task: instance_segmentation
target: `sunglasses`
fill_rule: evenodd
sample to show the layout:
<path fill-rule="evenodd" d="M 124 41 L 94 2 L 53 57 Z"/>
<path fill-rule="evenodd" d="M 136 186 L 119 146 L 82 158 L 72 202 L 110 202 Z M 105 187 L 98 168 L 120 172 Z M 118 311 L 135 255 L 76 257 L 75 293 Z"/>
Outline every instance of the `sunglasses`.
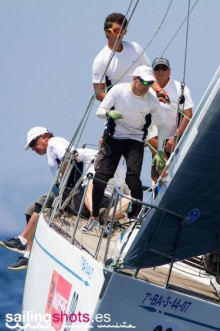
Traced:
<path fill-rule="evenodd" d="M 41 136 L 40 134 L 39 136 L 38 136 L 32 140 L 29 144 L 29 147 L 32 148 L 36 145 L 37 141 Z"/>
<path fill-rule="evenodd" d="M 140 76 L 137 77 L 138 79 L 143 85 L 148 86 L 149 84 L 149 86 L 154 84 L 154 81 L 147 81 L 143 80 Z"/>
<path fill-rule="evenodd" d="M 123 35 L 124 35 L 128 32 L 127 31 L 126 29 L 114 28 L 108 28 L 108 30 L 113 32 L 113 34 L 118 35 L 119 35 L 119 33 Z"/>
<path fill-rule="evenodd" d="M 157 66 L 152 70 L 157 71 L 163 70 L 161 71 L 167 71 L 169 68 L 168 67 L 164 65 L 165 66 Z"/>

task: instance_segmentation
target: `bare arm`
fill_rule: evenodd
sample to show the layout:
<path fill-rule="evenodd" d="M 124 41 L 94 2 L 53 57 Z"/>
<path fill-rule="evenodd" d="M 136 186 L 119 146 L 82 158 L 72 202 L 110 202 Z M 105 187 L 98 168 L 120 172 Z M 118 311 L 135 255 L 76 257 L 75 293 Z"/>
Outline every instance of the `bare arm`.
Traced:
<path fill-rule="evenodd" d="M 96 99 L 100 101 L 102 101 L 104 98 L 106 94 L 105 90 L 106 86 L 104 83 L 94 83 L 93 86 L 94 86 L 94 90 L 96 94 Z"/>
<path fill-rule="evenodd" d="M 152 86 L 153 90 L 155 91 L 156 95 L 160 102 L 166 103 L 170 103 L 169 97 L 166 91 L 162 88 L 161 87 L 157 81 L 156 80 Z"/>
<path fill-rule="evenodd" d="M 170 153 L 173 151 L 176 145 L 179 138 L 181 137 L 189 123 L 189 122 L 192 117 L 192 108 L 188 108 L 190 109 L 185 109 L 183 113 L 186 116 L 183 116 L 183 117 L 178 128 L 176 130 L 174 136 L 169 139 L 166 145 L 165 150 Z"/>
<path fill-rule="evenodd" d="M 188 108 L 190 109 L 185 109 L 183 113 L 186 116 L 183 116 L 183 117 L 180 124 L 175 133 L 176 135 L 180 137 L 184 132 L 189 123 L 189 122 L 192 117 L 192 108 Z"/>

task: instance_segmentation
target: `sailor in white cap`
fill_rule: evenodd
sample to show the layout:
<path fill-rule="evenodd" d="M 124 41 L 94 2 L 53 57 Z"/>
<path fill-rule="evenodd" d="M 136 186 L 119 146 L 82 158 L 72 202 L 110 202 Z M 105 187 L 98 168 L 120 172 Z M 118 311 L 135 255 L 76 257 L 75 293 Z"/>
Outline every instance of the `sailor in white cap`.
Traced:
<path fill-rule="evenodd" d="M 143 200 L 143 191 L 140 176 L 143 161 L 144 151 L 144 143 L 147 133 L 147 129 L 150 123 L 150 115 L 153 119 L 158 128 L 159 145 L 158 152 L 153 161 L 158 169 L 164 168 L 165 164 L 163 156 L 164 143 L 166 136 L 165 116 L 158 100 L 149 90 L 154 83 L 155 79 L 153 75 L 152 69 L 145 65 L 137 67 L 133 73 L 133 83 L 121 83 L 114 86 L 106 95 L 96 113 L 98 117 L 107 120 L 105 127 L 103 138 L 103 142 L 95 163 L 95 176 L 93 182 L 93 212 L 89 221 L 83 230 L 90 231 L 95 227 L 99 225 L 98 219 L 100 202 L 109 179 L 113 177 L 122 155 L 126 160 L 127 169 L 126 178 L 126 182 L 131 192 L 131 196 L 136 199 Z M 132 204 L 131 213 L 127 216 L 132 217 L 137 216 L 139 209 L 136 204 Z"/>
<path fill-rule="evenodd" d="M 63 158 L 70 143 L 65 139 L 61 137 L 54 137 L 52 133 L 48 131 L 48 129 L 40 126 L 36 126 L 29 130 L 27 134 L 27 141 L 25 146 L 25 150 L 31 149 L 40 155 L 46 154 L 47 158 L 48 164 L 54 176 L 55 175 L 59 165 Z M 0 245 L 6 248 L 18 252 L 25 254 L 14 263 L 7 268 L 10 270 L 22 270 L 27 268 L 29 254 L 35 229 L 39 214 L 46 199 L 46 194 L 40 197 L 32 204 L 28 208 L 25 213 L 26 217 L 27 225 L 22 234 L 17 237 L 12 238 L 5 241 L 0 242 Z M 52 198 L 48 200 L 48 207 L 50 206 L 53 200 Z"/>

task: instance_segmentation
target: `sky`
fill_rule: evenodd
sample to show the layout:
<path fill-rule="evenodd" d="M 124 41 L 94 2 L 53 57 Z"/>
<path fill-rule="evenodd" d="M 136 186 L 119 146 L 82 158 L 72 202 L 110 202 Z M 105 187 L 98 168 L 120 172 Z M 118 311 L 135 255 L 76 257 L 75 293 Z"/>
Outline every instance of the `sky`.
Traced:
<path fill-rule="evenodd" d="M 0 0 L 0 86 L 1 140 L 0 191 L 0 234 L 8 232 L 18 234 L 25 226 L 24 212 L 27 206 L 42 194 L 49 191 L 52 179 L 45 156 L 40 156 L 31 151 L 24 151 L 27 131 L 34 126 L 45 126 L 56 135 L 71 140 L 76 130 L 93 94 L 91 71 L 94 58 L 106 43 L 103 27 L 105 17 L 112 12 L 120 12 L 130 17 L 136 3 L 138 3 L 130 22 L 125 40 L 138 42 L 143 48 L 147 47 L 146 53 L 151 61 L 162 54 L 170 60 L 173 78 L 186 83 L 190 90 L 196 109 L 212 78 L 219 65 L 220 53 L 219 39 L 220 31 L 219 22 L 220 0 L 199 0 L 190 15 L 189 22 L 186 55 L 186 22 L 168 48 L 166 48 L 188 13 L 189 0 L 173 0 L 169 11 L 157 35 L 153 37 L 161 24 L 171 0 L 142 0 L 138 1 L 120 0 Z M 78 147 L 84 143 L 96 145 L 103 129 L 104 121 L 97 118 L 95 113 L 99 103 L 96 101 L 93 106 Z M 143 183 L 149 174 L 150 169 L 143 169 Z M 190 8 L 196 1 L 190 0 Z M 185 57 L 185 80 L 184 77 L 184 61 Z"/>

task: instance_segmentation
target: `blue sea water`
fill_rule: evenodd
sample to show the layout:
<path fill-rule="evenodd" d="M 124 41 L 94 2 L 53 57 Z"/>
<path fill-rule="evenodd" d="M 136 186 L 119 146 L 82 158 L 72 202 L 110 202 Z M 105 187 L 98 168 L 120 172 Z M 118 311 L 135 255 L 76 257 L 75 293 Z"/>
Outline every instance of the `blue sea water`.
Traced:
<path fill-rule="evenodd" d="M 16 261 L 20 255 L 17 253 L 8 250 L 0 246 L 0 330 L 3 331 L 8 330 L 5 325 L 5 315 L 10 313 L 15 314 L 21 313 L 22 309 L 22 305 L 23 293 L 26 271 L 14 272 L 7 269 L 8 266 Z M 5 235 L 4 238 L 0 237 L 0 240 L 3 240 L 7 238 Z"/>

